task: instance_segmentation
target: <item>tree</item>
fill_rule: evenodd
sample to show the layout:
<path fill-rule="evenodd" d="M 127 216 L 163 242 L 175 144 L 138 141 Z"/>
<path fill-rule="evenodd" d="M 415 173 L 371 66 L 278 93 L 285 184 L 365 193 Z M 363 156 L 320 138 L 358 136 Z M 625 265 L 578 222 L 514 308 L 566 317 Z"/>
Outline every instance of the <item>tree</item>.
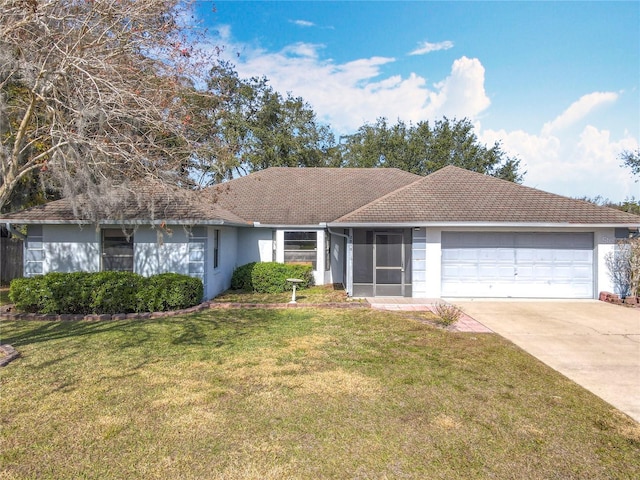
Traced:
<path fill-rule="evenodd" d="M 0 0 L 0 209 L 23 182 L 35 173 L 45 177 L 47 184 L 58 188 L 64 196 L 74 199 L 78 193 L 85 193 L 83 204 L 73 204 L 77 211 L 90 218 L 107 214 L 106 208 L 132 190 L 127 188 L 128 180 L 151 177 L 166 184 L 189 182 L 183 171 L 185 163 L 202 148 L 212 149 L 211 145 L 202 145 L 193 135 L 193 122 L 204 118 L 194 113 L 194 97 L 209 97 L 209 93 L 196 90 L 198 72 L 208 57 L 194 46 L 197 39 L 184 20 L 189 18 L 191 4 L 178 0 L 44 0 Z"/>
<path fill-rule="evenodd" d="M 605 257 L 605 262 L 614 285 L 615 292 L 624 298 L 628 296 L 636 296 L 640 295 L 640 238 L 631 238 L 618 241 L 613 251 L 608 253 Z"/>
<path fill-rule="evenodd" d="M 420 122 L 408 125 L 401 121 L 390 127 L 386 119 L 381 118 L 373 125 L 363 125 L 355 134 L 344 137 L 342 145 L 342 160 L 344 166 L 355 167 L 395 167 L 421 175 L 427 175 L 447 165 L 452 165 L 515 182 L 521 182 L 523 174 L 519 170 L 520 159 L 507 156 L 498 142 L 489 148 L 481 143 L 473 131 L 473 126 L 468 119 L 452 120 L 445 117 L 432 125 L 428 122 Z"/>
<path fill-rule="evenodd" d="M 208 85 L 210 91 L 215 94 L 209 106 L 204 108 L 213 125 L 210 129 L 210 141 L 225 147 L 212 151 L 212 155 L 227 155 L 220 158 L 209 158 L 205 156 L 195 159 L 193 167 L 212 184 L 241 175 L 274 166 L 307 167 L 325 166 L 340 163 L 331 161 L 337 153 L 334 137 L 328 126 L 317 123 L 314 111 L 302 98 L 288 94 L 284 97 L 272 89 L 266 78 L 241 79 L 230 63 L 218 62 L 211 70 Z"/>
<path fill-rule="evenodd" d="M 640 201 L 635 199 L 635 197 L 626 198 L 625 200 L 619 203 L 615 203 L 611 201 L 607 198 L 603 198 L 602 196 L 597 196 L 592 198 L 584 196 L 586 197 L 577 198 L 577 199 L 589 202 L 599 206 L 604 206 L 610 208 L 612 208 L 629 213 L 640 215 Z"/>
<path fill-rule="evenodd" d="M 623 151 L 620 157 L 623 161 L 623 166 L 630 168 L 634 176 L 640 176 L 640 148 L 633 151 L 629 150 Z"/>

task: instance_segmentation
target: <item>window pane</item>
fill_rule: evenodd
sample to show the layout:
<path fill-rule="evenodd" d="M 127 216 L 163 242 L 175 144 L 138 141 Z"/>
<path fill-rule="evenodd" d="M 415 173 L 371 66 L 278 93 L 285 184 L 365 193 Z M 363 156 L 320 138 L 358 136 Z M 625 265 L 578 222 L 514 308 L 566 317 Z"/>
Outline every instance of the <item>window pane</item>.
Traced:
<path fill-rule="evenodd" d="M 311 241 L 315 243 L 317 236 L 317 232 L 313 231 L 307 232 L 295 231 L 290 232 L 285 232 L 285 243 L 288 241 Z"/>
<path fill-rule="evenodd" d="M 119 229 L 103 229 L 102 253 L 103 259 L 102 266 L 102 270 L 107 271 L 133 271 L 133 235 L 131 231 L 126 233 Z"/>
<path fill-rule="evenodd" d="M 105 256 L 103 260 L 103 270 L 108 271 L 133 271 L 133 256 L 127 257 L 122 256 L 118 257 Z"/>
<path fill-rule="evenodd" d="M 219 264 L 219 244 L 220 230 L 216 230 L 215 232 L 215 236 L 214 263 L 214 268 L 218 268 Z"/>
<path fill-rule="evenodd" d="M 316 261 L 316 251 L 284 251 L 284 259 L 285 263 L 308 263 L 312 264 L 315 269 Z"/>
<path fill-rule="evenodd" d="M 317 250 L 317 232 L 311 231 L 304 232 L 296 231 L 291 232 L 285 232 L 284 236 L 285 240 L 284 245 L 284 259 L 285 263 L 300 263 L 311 264 L 314 269 L 316 268 Z"/>
<path fill-rule="evenodd" d="M 44 251 L 42 250 L 26 250 L 26 261 L 40 261 L 40 262 L 44 260 Z"/>

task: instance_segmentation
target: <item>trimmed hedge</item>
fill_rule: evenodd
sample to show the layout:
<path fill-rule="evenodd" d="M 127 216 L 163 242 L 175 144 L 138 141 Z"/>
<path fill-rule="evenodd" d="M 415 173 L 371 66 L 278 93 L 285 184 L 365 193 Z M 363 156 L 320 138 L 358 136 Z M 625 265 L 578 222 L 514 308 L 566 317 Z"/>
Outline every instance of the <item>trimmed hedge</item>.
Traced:
<path fill-rule="evenodd" d="M 203 295 L 203 286 L 201 280 L 190 276 L 173 273 L 163 273 L 148 278 L 144 286 L 137 294 L 137 303 L 141 311 L 163 311 L 176 310 L 190 307 L 196 305 L 201 302 Z"/>
<path fill-rule="evenodd" d="M 255 266 L 257 262 L 251 262 L 235 269 L 232 275 L 231 284 L 231 289 L 236 290 L 253 291 L 251 276 L 252 271 Z"/>
<path fill-rule="evenodd" d="M 200 279 L 174 273 L 162 274 L 150 277 L 146 277 L 130 272 L 120 272 L 111 271 L 92 273 L 84 272 L 62 273 L 49 273 L 43 276 L 16 279 L 11 282 L 9 297 L 18 310 L 31 313 L 54 314 L 108 314 L 175 310 L 191 307 L 201 302 L 203 295 L 203 285 Z"/>
<path fill-rule="evenodd" d="M 237 268 L 233 274 L 231 284 L 231 289 L 250 291 L 258 293 L 281 293 L 292 289 L 292 283 L 285 280 L 288 278 L 298 278 L 304 281 L 297 286 L 300 288 L 307 288 L 313 284 L 313 280 L 312 267 L 308 265 L 286 264 L 274 262 L 253 262 Z"/>

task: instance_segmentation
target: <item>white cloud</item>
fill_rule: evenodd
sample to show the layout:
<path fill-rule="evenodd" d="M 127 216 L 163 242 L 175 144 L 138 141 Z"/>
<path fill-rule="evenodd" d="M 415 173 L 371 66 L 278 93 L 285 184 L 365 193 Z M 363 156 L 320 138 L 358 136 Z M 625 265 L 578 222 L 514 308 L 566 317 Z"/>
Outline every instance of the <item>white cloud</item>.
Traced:
<path fill-rule="evenodd" d="M 232 46 L 232 51 L 242 51 L 240 58 L 232 58 L 241 77 L 266 76 L 276 90 L 302 97 L 312 105 L 320 119 L 330 124 L 338 134 L 352 133 L 364 123 L 373 122 L 379 117 L 386 117 L 392 122 L 398 119 L 415 122 L 436 119 L 443 115 L 460 118 L 467 117 L 473 119 L 489 106 L 490 102 L 484 90 L 484 68 L 479 60 L 463 57 L 453 62 L 450 76 L 430 87 L 424 77 L 414 74 L 405 77 L 398 75 L 384 76 L 384 67 L 395 62 L 396 58 L 375 56 L 341 63 L 321 58 L 320 51 L 325 47 L 317 44 L 299 43 L 290 45 L 277 52 L 269 52 L 244 46 L 234 46 L 227 38 L 227 44 Z"/>
<path fill-rule="evenodd" d="M 640 198 L 640 183 L 635 182 L 628 169 L 621 168 L 620 153 L 625 150 L 633 150 L 638 148 L 638 139 L 627 131 L 621 132 L 616 136 L 609 130 L 597 128 L 587 123 L 579 130 L 567 128 L 579 124 L 595 108 L 613 104 L 620 96 L 615 92 L 594 92 L 581 97 L 553 120 L 545 123 L 538 134 L 521 131 L 493 130 L 480 131 L 480 139 L 490 145 L 499 140 L 509 154 L 518 156 L 522 161 L 523 170 L 527 171 L 524 181 L 526 185 L 567 196 L 576 197 L 586 196 L 592 198 L 599 196 L 618 202 L 631 197 Z"/>
<path fill-rule="evenodd" d="M 324 47 L 318 44 L 311 44 L 300 42 L 297 43 L 289 46 L 287 46 L 283 51 L 284 54 L 290 54 L 296 56 L 314 58 L 318 57 L 318 50 Z"/>
<path fill-rule="evenodd" d="M 640 184 L 634 182 L 628 171 L 620 167 L 619 155 L 621 151 L 637 148 L 638 141 L 626 132 L 618 139 L 613 139 L 610 130 L 600 130 L 588 124 L 579 134 L 533 134 L 522 131 L 486 130 L 480 133 L 480 139 L 490 145 L 499 140 L 509 154 L 518 156 L 522 161 L 522 168 L 527 172 L 523 184 L 539 189 L 573 197 L 593 197 L 601 196 L 617 202 L 633 196 L 640 199 Z"/>
<path fill-rule="evenodd" d="M 543 134 L 547 135 L 559 130 L 564 129 L 583 119 L 592 111 L 596 108 L 603 105 L 615 102 L 618 98 L 618 94 L 613 92 L 594 92 L 583 96 L 578 100 L 570 105 L 568 108 L 552 121 L 545 123 L 542 130 Z"/>
<path fill-rule="evenodd" d="M 391 57 L 374 56 L 341 63 L 322 57 L 323 45 L 303 43 L 296 43 L 276 52 L 269 52 L 246 45 L 233 44 L 228 29 L 219 29 L 230 52 L 242 52 L 239 58 L 229 55 L 241 77 L 266 76 L 276 91 L 300 96 L 310 103 L 321 121 L 328 123 L 338 135 L 352 133 L 365 123 L 384 117 L 393 122 L 399 119 L 414 122 L 439 119 L 443 116 L 462 118 L 467 117 L 477 125 L 476 132 L 481 140 L 489 145 L 501 140 L 505 151 L 522 159 L 522 169 L 527 171 L 525 185 L 568 196 L 605 196 L 616 202 L 631 196 L 640 197 L 640 183 L 635 183 L 628 170 L 620 167 L 620 151 L 638 149 L 638 137 L 626 132 L 614 134 L 611 130 L 600 130 L 584 121 L 598 107 L 610 106 L 618 100 L 619 94 L 611 92 L 595 92 L 582 96 L 554 119 L 543 124 L 538 132 L 504 129 L 483 131 L 478 119 L 489 108 L 491 101 L 485 90 L 485 69 L 480 60 L 463 56 L 454 61 L 447 77 L 431 84 L 422 76 L 413 73 L 407 76 L 384 74 L 397 60 Z"/>
<path fill-rule="evenodd" d="M 434 43 L 426 42 L 420 42 L 418 48 L 410 52 L 409 55 L 421 55 L 437 51 L 450 49 L 454 46 L 453 42 L 448 40 L 440 42 Z"/>
<path fill-rule="evenodd" d="M 481 63 L 478 59 L 471 59 L 463 56 L 453 62 L 450 75 L 444 80 L 436 84 L 434 91 L 429 92 L 429 103 L 426 109 L 428 118 L 435 118 L 443 116 L 474 119 L 491 104 L 484 88 L 484 78 L 485 70 Z"/>
<path fill-rule="evenodd" d="M 312 22 L 304 20 L 299 19 L 297 20 L 292 20 L 291 23 L 301 27 L 312 27 L 316 25 Z"/>

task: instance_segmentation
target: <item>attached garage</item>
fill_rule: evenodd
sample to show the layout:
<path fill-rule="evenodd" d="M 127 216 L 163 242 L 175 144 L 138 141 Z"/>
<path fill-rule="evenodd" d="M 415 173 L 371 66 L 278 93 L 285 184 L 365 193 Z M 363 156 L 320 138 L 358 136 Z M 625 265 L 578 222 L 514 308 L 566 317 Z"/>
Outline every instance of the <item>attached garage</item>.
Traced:
<path fill-rule="evenodd" d="M 442 232 L 442 296 L 447 297 L 582 298 L 594 298 L 594 242 L 593 233 L 572 232 L 568 233 L 526 232 Z"/>

